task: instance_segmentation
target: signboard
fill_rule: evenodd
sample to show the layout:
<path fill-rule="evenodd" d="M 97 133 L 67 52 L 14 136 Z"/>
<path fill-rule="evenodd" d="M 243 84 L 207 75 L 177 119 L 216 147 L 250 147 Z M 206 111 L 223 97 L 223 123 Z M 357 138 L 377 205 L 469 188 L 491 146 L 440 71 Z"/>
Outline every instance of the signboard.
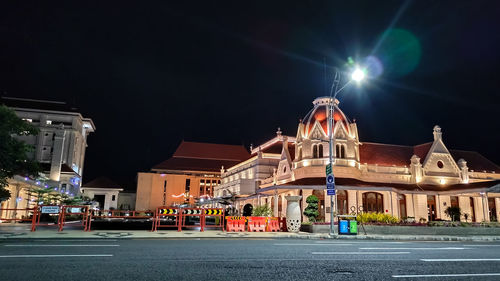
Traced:
<path fill-rule="evenodd" d="M 327 195 L 335 195 L 335 189 L 327 189 Z"/>
<path fill-rule="evenodd" d="M 58 214 L 59 212 L 59 206 L 42 206 L 41 209 L 41 213 L 44 214 Z"/>
<path fill-rule="evenodd" d="M 85 208 L 77 208 L 71 207 L 73 208 L 69 208 L 68 211 L 67 209 L 68 213 L 81 213 L 85 211 Z"/>
<path fill-rule="evenodd" d="M 326 175 L 326 176 L 334 174 L 332 172 L 332 166 L 331 164 L 327 164 L 325 169 Z"/>
<path fill-rule="evenodd" d="M 326 178 L 327 189 L 334 189 L 335 187 L 334 180 L 334 176 L 330 174 Z"/>

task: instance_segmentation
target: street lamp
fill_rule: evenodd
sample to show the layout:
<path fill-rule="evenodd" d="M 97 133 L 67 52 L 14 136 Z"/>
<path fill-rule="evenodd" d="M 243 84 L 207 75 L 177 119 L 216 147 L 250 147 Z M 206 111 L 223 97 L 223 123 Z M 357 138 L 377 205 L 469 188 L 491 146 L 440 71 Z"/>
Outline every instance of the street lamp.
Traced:
<path fill-rule="evenodd" d="M 329 141 L 329 165 L 332 167 L 331 172 L 333 177 L 333 145 L 334 147 L 333 127 L 334 103 L 335 102 L 337 94 L 343 90 L 351 81 L 360 82 L 365 78 L 365 74 L 363 70 L 357 67 L 351 74 L 351 79 L 346 82 L 340 89 L 338 88 L 340 83 L 341 76 L 339 71 L 336 69 L 333 83 L 330 92 L 329 114 L 328 117 Z M 335 184 L 335 178 L 333 178 L 334 195 L 330 195 L 331 206 L 330 215 L 330 235 L 335 235 L 334 220 L 334 210 L 337 214 L 337 194 Z"/>

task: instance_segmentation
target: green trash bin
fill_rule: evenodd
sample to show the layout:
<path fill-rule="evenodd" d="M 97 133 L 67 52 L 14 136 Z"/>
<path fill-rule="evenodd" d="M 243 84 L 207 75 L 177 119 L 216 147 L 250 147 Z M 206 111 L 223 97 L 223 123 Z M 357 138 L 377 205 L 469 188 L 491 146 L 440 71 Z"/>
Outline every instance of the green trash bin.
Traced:
<path fill-rule="evenodd" d="M 357 221 L 355 220 L 350 220 L 349 223 L 349 234 L 356 235 L 357 235 Z"/>

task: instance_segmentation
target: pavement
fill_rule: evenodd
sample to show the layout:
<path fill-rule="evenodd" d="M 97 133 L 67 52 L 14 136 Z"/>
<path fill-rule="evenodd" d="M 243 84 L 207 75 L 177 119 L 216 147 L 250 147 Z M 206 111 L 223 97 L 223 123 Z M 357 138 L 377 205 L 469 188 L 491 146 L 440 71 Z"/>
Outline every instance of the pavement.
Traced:
<path fill-rule="evenodd" d="M 369 240 L 407 240 L 430 241 L 500 241 L 500 236 L 490 235 L 485 236 L 475 235 L 460 236 L 452 235 L 400 235 L 378 234 L 338 235 L 333 237 L 325 233 L 311 233 L 301 232 L 297 233 L 281 232 L 225 232 L 217 230 L 208 230 L 201 232 L 198 230 L 184 230 L 180 232 L 173 230 L 162 230 L 155 232 L 144 230 L 95 230 L 88 232 L 84 232 L 81 227 L 66 226 L 63 232 L 58 232 L 56 226 L 50 226 L 38 227 L 36 232 L 30 232 L 30 225 L 26 224 L 0 224 L 0 239 L 78 239 L 82 238 L 89 239 L 99 238 L 156 239 L 202 238 L 248 238 L 271 239 L 345 239 L 350 240 L 354 239 Z"/>
<path fill-rule="evenodd" d="M 107 238 L 95 239 L 10 239 L 0 240 L 0 280 L 18 281 L 31 280 L 44 281 L 77 280 L 221 280 L 423 280 L 500 280 L 500 242 L 424 241 L 350 240 L 251 239 L 214 239 L 210 238 L 190 239 L 123 239 Z"/>

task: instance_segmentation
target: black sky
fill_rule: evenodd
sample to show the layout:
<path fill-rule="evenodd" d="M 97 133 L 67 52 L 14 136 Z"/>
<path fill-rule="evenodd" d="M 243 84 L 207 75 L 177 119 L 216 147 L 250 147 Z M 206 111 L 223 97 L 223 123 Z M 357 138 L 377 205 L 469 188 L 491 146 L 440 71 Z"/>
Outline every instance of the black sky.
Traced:
<path fill-rule="evenodd" d="M 313 98 L 324 95 L 324 60 L 330 79 L 333 66 L 342 66 L 349 56 L 358 61 L 371 53 L 389 27 L 407 31 L 417 39 L 421 48 L 421 55 L 415 68 L 404 75 L 393 70 L 405 64 L 407 57 L 386 58 L 399 51 L 386 46 L 391 42 L 384 42 L 374 55 L 382 60 L 386 72 L 361 87 L 351 87 L 341 95 L 341 107 L 348 116 L 357 121 L 361 141 L 414 145 L 432 140 L 432 128 L 436 123 L 442 127 L 445 141 L 449 148 L 476 150 L 495 162 L 500 163 L 499 141 L 500 5 L 497 1 L 296 1 L 229 1 L 171 1 L 151 2 L 101 1 L 97 2 L 73 1 L 26 4 L 25 0 L 0 4 L 0 88 L 7 96 L 59 100 L 75 103 L 84 116 L 94 120 L 98 130 L 89 137 L 85 167 L 84 182 L 103 174 L 134 189 L 136 174 L 168 158 L 182 139 L 231 144 L 258 144 L 274 136 L 277 127 L 281 127 L 285 134 L 295 135 L 298 121 L 311 109 Z"/>

